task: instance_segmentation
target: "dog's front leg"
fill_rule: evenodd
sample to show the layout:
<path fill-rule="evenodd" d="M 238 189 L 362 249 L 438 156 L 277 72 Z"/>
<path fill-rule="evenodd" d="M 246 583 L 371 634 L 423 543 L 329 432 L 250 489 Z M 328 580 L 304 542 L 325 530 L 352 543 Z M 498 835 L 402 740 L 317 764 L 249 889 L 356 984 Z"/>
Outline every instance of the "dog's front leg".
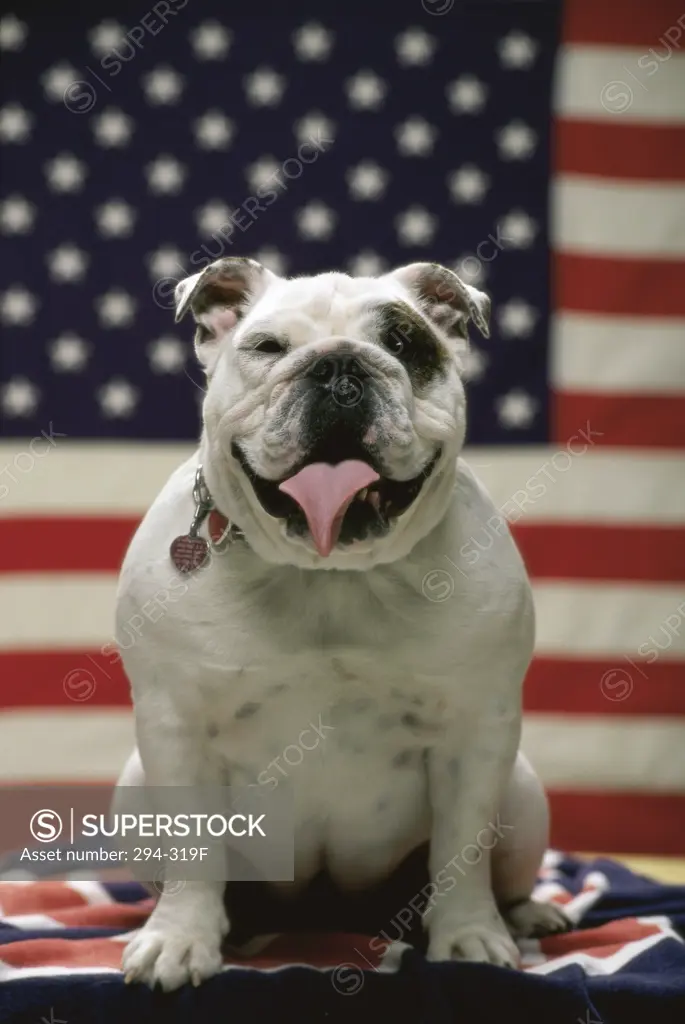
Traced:
<path fill-rule="evenodd" d="M 430 868 L 433 894 L 425 910 L 425 921 L 429 934 L 428 958 L 433 960 L 460 959 L 488 962 L 505 966 L 515 966 L 518 959 L 517 950 L 496 906 L 491 886 L 490 853 L 507 823 L 497 821 L 500 802 L 514 762 L 520 737 L 520 712 L 514 704 L 501 695 L 492 700 L 491 711 L 481 716 L 475 728 L 454 730 L 451 738 L 448 723 L 443 743 L 430 752 L 428 762 L 429 788 L 433 819 L 430 850 Z"/>
<path fill-rule="evenodd" d="M 218 972 L 222 964 L 221 943 L 229 927 L 223 903 L 224 881 L 186 881 L 179 891 L 162 892 L 156 906 L 146 924 L 130 941 L 124 952 L 122 964 L 126 982 L 145 982 L 152 987 L 157 984 L 168 992 L 190 981 L 195 985 Z M 146 786 L 173 786 L 220 785 L 220 780 L 205 754 L 201 724 L 195 719 L 193 708 L 177 709 L 171 699 L 158 693 L 136 701 L 136 727 Z M 160 837 L 159 845 L 173 843 L 169 838 Z"/>

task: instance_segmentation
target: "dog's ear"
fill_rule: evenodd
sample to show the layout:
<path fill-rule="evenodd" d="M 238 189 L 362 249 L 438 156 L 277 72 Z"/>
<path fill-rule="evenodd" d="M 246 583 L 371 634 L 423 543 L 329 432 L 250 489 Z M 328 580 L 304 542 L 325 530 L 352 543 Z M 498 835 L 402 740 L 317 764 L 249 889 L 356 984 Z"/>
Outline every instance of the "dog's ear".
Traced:
<path fill-rule="evenodd" d="M 467 325 L 471 319 L 483 336 L 488 338 L 491 304 L 487 295 L 462 281 L 454 272 L 438 264 L 417 262 L 397 269 L 386 276 L 399 282 L 411 292 L 425 316 L 432 321 L 447 335 L 467 340 Z"/>
<path fill-rule="evenodd" d="M 198 273 L 179 282 L 175 289 L 175 321 L 179 322 L 190 309 L 197 324 L 195 347 L 199 361 L 209 372 L 215 364 L 220 344 L 241 319 L 249 305 L 262 295 L 270 283 L 277 280 L 276 275 L 254 260 L 237 257 L 227 257 L 214 262 Z"/>

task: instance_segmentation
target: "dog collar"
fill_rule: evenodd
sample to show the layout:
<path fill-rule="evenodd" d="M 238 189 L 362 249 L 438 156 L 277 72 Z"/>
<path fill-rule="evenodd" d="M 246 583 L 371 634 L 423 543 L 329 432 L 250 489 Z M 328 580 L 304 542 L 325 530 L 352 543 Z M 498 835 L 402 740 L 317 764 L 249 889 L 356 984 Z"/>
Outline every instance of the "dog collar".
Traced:
<path fill-rule="evenodd" d="M 170 546 L 170 556 L 173 563 L 180 572 L 187 574 L 199 569 L 209 562 L 212 553 L 224 551 L 229 545 L 244 537 L 243 532 L 217 509 L 205 481 L 201 464 L 196 472 L 193 490 L 193 497 L 195 504 L 195 511 L 187 534 L 176 537 Z M 207 519 L 209 542 L 198 533 Z"/>

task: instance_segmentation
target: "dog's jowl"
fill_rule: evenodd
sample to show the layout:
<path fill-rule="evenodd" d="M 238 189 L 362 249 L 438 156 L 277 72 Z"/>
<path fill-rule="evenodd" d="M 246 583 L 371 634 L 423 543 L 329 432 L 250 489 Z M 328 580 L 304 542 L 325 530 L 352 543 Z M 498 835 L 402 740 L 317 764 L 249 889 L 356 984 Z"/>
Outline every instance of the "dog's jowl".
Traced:
<path fill-rule="evenodd" d="M 443 267 L 419 262 L 373 279 L 334 273 L 286 280 L 248 259 L 227 258 L 180 283 L 176 290 L 176 319 L 190 313 L 196 322 L 195 347 L 208 381 L 197 453 L 173 474 L 138 529 L 124 561 L 118 596 L 118 633 L 161 593 L 168 596 L 122 655 L 134 698 L 138 746 L 122 773 L 120 786 L 254 785 L 272 793 L 287 779 L 295 804 L 295 882 L 286 884 L 296 891 L 323 871 L 341 891 L 371 888 L 389 877 L 413 850 L 428 843 L 431 899 L 425 911 L 429 958 L 455 958 L 515 966 L 516 938 L 566 928 L 562 911 L 529 900 L 547 838 L 547 804 L 539 781 L 519 749 L 522 682 L 532 654 L 534 627 L 530 584 L 506 525 L 476 560 L 460 558 L 470 539 L 497 510 L 460 455 L 467 425 L 463 370 L 470 324 L 487 336 L 490 300 Z M 174 989 L 188 981 L 198 984 L 221 968 L 221 942 L 232 931 L 223 899 L 226 882 L 196 880 L 159 897 L 154 912 L 123 953 L 127 979 Z M 181 573 L 173 562 L 177 538 L 204 539 L 211 555 L 196 571 L 192 558 Z"/>

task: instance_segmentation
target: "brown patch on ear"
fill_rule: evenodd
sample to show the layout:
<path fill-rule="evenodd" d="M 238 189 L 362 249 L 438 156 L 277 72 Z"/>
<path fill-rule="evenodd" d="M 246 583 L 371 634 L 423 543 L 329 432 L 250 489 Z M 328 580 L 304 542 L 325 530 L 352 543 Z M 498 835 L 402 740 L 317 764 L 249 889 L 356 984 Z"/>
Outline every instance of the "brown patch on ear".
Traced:
<path fill-rule="evenodd" d="M 426 316 L 430 319 L 444 332 L 466 340 L 468 321 L 472 320 L 485 337 L 489 337 L 490 300 L 486 294 L 464 283 L 453 271 L 434 263 L 414 263 L 395 271 L 389 276 L 398 279 L 415 294 L 420 305 Z"/>
<path fill-rule="evenodd" d="M 255 261 L 241 257 L 228 257 L 216 261 L 197 274 L 180 283 L 176 290 L 176 322 L 180 321 L 190 308 L 196 319 L 210 309 L 218 307 L 228 308 L 242 314 L 244 307 L 250 300 L 252 291 L 256 286 L 258 280 L 263 280 L 268 273 L 263 266 Z"/>

